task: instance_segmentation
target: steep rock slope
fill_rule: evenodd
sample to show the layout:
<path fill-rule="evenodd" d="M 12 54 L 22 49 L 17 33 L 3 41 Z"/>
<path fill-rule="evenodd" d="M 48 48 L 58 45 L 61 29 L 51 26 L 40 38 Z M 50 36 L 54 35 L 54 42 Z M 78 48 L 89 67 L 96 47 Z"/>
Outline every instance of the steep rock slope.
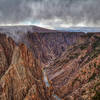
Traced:
<path fill-rule="evenodd" d="M 51 100 L 55 100 L 54 95 L 57 95 L 56 98 L 61 98 L 65 100 L 99 100 L 100 96 L 100 43 L 100 33 L 96 34 L 92 33 L 85 35 L 84 33 L 78 32 L 65 32 L 49 31 L 44 31 L 40 30 L 39 32 L 33 30 L 29 31 L 23 32 L 23 28 L 19 32 L 17 28 L 16 31 L 10 31 L 14 29 L 12 28 L 9 32 L 5 31 L 7 32 L 2 31 L 3 34 L 7 34 L 8 38 L 4 35 L 0 35 L 0 99 L 3 100 Z M 51 82 L 50 87 L 46 87 L 44 82 L 44 78 L 42 74 L 42 73 L 44 69 L 48 77 L 50 84 Z M 42 67 L 41 65 L 38 60 L 42 61 Z M 20 43 L 24 43 L 26 45 L 19 45 Z M 14 40 L 14 41 L 10 38 L 11 36 Z M 28 49 L 24 46 L 27 45 Z M 42 71 L 41 68 L 44 68 Z"/>
<path fill-rule="evenodd" d="M 3 34 L 7 34 L 7 36 L 13 38 L 13 40 L 17 43 L 22 43 L 26 44 L 28 48 L 30 48 L 32 52 L 33 52 L 35 57 L 39 59 L 44 63 L 46 64 L 48 63 L 57 57 L 59 57 L 68 47 L 69 46 L 74 45 L 76 43 L 80 42 L 81 38 L 80 39 L 80 35 L 85 34 L 81 32 L 75 32 L 77 33 L 71 32 L 61 32 L 53 30 L 51 30 L 47 29 L 34 26 L 11 26 L 13 27 L 9 26 L 10 27 L 6 26 L 8 27 L 0 27 L 0 32 Z"/>
<path fill-rule="evenodd" d="M 27 48 L 24 44 L 18 45 L 16 45 L 12 39 L 7 37 L 4 35 L 0 35 L 0 100 L 53 100 L 53 98 L 51 94 L 52 89 L 50 88 L 52 87 L 48 88 L 45 85 L 41 68 L 41 64 L 39 62 Z"/>
<path fill-rule="evenodd" d="M 61 98 L 62 98 L 65 100 L 99 100 L 100 98 L 100 34 L 85 34 L 87 35 L 83 35 L 82 37 L 84 41 L 81 43 L 74 46 L 70 48 L 66 51 L 58 58 L 55 59 L 54 62 L 49 65 L 45 69 L 47 72 L 48 77 L 50 81 L 51 81 L 54 88 L 55 93 Z"/>
<path fill-rule="evenodd" d="M 15 42 L 10 38 L 4 38 L 7 36 L 5 35 L 0 34 L 0 79 L 1 77 L 5 72 L 8 68 L 11 62 L 13 53 L 15 46 Z"/>
<path fill-rule="evenodd" d="M 34 53 L 35 57 L 39 59 L 44 63 L 52 62 L 53 60 L 54 59 L 60 56 L 68 47 L 73 45 L 77 43 L 78 44 L 81 40 L 80 36 L 85 33 L 62 33 L 58 32 L 54 33 L 32 33 L 31 32 L 27 33 L 26 35 L 24 35 L 23 39 L 25 39 L 25 41 L 23 41 L 31 50 Z"/>

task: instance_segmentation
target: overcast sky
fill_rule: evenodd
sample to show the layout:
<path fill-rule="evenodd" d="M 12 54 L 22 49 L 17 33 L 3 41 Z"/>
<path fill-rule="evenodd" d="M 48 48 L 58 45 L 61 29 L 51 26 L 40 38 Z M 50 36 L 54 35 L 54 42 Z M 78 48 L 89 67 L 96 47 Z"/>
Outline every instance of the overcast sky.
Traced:
<path fill-rule="evenodd" d="M 100 0 L 0 0 L 0 25 L 6 25 L 11 24 L 9 25 L 22 24 L 31 24 L 38 25 L 44 27 L 51 28 L 68 27 L 85 26 L 95 27 L 99 27 L 100 25 Z"/>

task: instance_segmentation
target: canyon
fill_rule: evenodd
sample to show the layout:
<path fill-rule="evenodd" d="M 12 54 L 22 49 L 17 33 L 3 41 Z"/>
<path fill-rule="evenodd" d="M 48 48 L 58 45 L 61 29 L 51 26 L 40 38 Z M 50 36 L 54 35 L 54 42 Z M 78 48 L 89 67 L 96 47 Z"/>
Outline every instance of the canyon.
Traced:
<path fill-rule="evenodd" d="M 98 32 L 93 32 L 85 34 L 84 32 L 63 32 L 55 30 L 50 30 L 34 26 L 11 26 L 7 27 L 0 27 L 0 100 L 99 100 L 100 98 L 100 33 Z"/>

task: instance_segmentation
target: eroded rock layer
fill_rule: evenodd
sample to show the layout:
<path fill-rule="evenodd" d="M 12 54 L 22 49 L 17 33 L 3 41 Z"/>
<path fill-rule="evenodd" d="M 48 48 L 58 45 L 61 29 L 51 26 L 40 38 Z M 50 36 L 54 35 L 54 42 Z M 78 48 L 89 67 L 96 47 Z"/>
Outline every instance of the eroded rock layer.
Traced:
<path fill-rule="evenodd" d="M 46 31 L 43 29 L 45 31 L 37 31 L 32 32 L 32 30 L 26 33 L 22 32 L 8 33 L 4 33 L 4 30 L 0 36 L 0 100 L 57 100 L 55 99 L 60 100 L 60 99 L 65 100 L 100 100 L 100 33 L 90 33 L 86 34 L 79 32 L 76 33 L 72 32 L 68 32 Z M 44 77 L 43 72 L 43 71 L 45 71 L 45 75 L 48 75 Z M 2 34 L 7 34 L 7 37 L 6 35 Z M 13 37 L 14 41 L 12 39 Z"/>
<path fill-rule="evenodd" d="M 55 93 L 61 98 L 65 100 L 99 100 L 100 98 L 100 34 L 87 34 L 82 36 L 85 40 L 81 43 L 77 45 L 77 44 L 70 48 L 62 54 L 59 58 L 55 59 L 53 63 L 52 63 L 47 67 L 46 68 L 49 80 L 51 81 L 54 88 Z"/>
<path fill-rule="evenodd" d="M 24 44 L 16 45 L 12 39 L 7 37 L 4 35 L 0 35 L 0 100 L 52 100 L 53 98 L 51 94 L 51 89 L 46 87 L 44 81 L 41 68 L 41 64 L 39 62 L 27 48 Z"/>

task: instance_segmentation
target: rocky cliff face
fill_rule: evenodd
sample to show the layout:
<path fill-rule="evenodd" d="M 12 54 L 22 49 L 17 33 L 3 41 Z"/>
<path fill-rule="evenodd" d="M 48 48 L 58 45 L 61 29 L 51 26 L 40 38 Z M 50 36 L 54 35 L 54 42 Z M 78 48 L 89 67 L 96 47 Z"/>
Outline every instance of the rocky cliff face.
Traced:
<path fill-rule="evenodd" d="M 62 54 L 59 58 L 55 59 L 53 63 L 52 63 L 47 67 L 46 68 L 48 75 L 49 80 L 51 81 L 54 88 L 55 93 L 61 98 L 65 100 L 99 100 L 100 98 L 100 34 L 86 34 L 88 35 L 83 35 L 82 37 L 84 41 L 81 43 L 70 48 Z"/>
<path fill-rule="evenodd" d="M 20 32 L 16 29 L 15 31 L 11 31 L 12 27 L 8 33 L 8 30 L 4 31 L 0 35 L 0 100 L 99 100 L 100 98 L 100 33 L 91 33 L 85 34 L 80 32 L 76 33 L 72 32 L 63 32 L 51 31 L 43 29 L 39 29 L 38 31 L 33 31 L 33 29 L 31 26 L 31 31 L 24 31 L 23 33 L 23 27 Z"/>
<path fill-rule="evenodd" d="M 77 34 L 79 33 L 62 33 L 54 31 L 46 31 L 46 33 L 43 32 L 45 31 L 39 32 L 34 32 L 30 31 L 26 33 L 25 33 L 18 31 L 11 31 L 12 30 L 11 28 L 10 33 L 8 30 L 5 30 L 9 32 L 2 31 L 2 34 L 0 34 L 0 78 L 0 99 L 3 100 L 47 100 L 54 100 L 58 98 L 54 92 L 53 87 L 52 89 L 52 84 L 48 84 L 51 86 L 47 87 L 45 82 L 44 81 L 43 70 L 41 69 L 47 65 L 45 64 L 47 64 L 51 63 L 54 59 L 60 56 L 61 56 L 62 52 L 63 52 L 70 46 L 76 44 L 74 43 L 79 43 L 80 39 L 80 35 L 84 34 L 83 33 Z M 41 61 L 42 65 L 38 62 Z M 19 45 L 23 43 L 25 43 L 23 45 Z M 12 40 L 13 38 L 14 40 L 14 41 Z M 24 46 L 26 45 L 27 47 Z M 28 50 L 27 48 L 28 46 Z"/>
<path fill-rule="evenodd" d="M 27 48 L 24 44 L 18 45 L 17 46 L 11 38 L 8 38 L 4 35 L 0 35 L 0 100 L 52 100 L 53 98 L 51 94 L 51 87 L 47 89 L 46 85 L 45 85 L 41 68 L 41 64 L 39 62 Z"/>
<path fill-rule="evenodd" d="M 59 33 L 29 33 L 23 38 L 27 38 L 26 39 L 28 42 L 23 41 L 26 43 L 29 43 L 27 44 L 34 54 L 36 58 L 40 59 L 43 63 L 48 63 L 46 62 L 54 61 L 52 60 L 60 56 L 68 47 L 80 42 L 81 40 L 80 35 L 84 34 L 82 33 L 61 33 L 57 32 Z"/>
<path fill-rule="evenodd" d="M 15 27 L 0 27 L 0 32 L 3 34 L 5 34 L 9 37 L 13 38 L 13 40 L 17 43 L 24 43 L 33 53 L 36 58 L 41 60 L 43 64 L 44 63 L 46 64 L 48 63 L 54 59 L 60 56 L 68 47 L 80 42 L 81 40 L 80 36 L 85 33 L 79 32 L 75 32 L 77 33 L 71 32 L 59 32 L 54 30 L 50 30 L 38 27 L 33 26 L 27 27 L 29 26 L 15 26 L 17 27 L 13 26 Z"/>

